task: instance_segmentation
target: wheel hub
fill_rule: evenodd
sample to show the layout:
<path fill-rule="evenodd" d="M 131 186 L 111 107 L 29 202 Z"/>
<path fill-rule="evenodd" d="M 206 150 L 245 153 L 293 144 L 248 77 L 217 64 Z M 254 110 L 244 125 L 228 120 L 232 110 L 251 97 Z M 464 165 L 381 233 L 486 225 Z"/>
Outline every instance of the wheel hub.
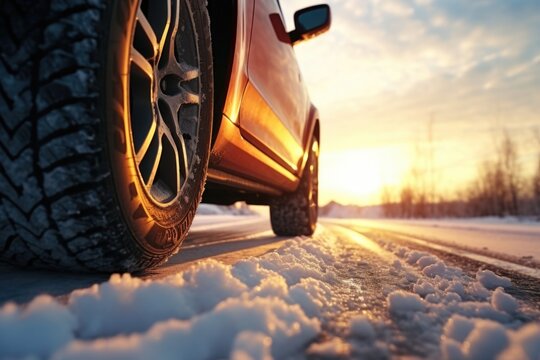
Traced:
<path fill-rule="evenodd" d="M 173 96 L 176 95 L 182 91 L 181 82 L 181 81 L 180 77 L 174 74 L 169 74 L 171 75 L 165 75 L 162 79 L 161 77 L 160 86 L 161 92 L 165 95 L 169 96 Z"/>

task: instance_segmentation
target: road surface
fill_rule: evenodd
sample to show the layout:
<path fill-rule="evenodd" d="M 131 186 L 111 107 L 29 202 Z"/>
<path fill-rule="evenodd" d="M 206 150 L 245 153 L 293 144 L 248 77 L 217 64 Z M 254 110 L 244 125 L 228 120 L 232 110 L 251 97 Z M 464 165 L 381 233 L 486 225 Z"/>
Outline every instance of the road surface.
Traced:
<path fill-rule="evenodd" d="M 224 286 L 230 278 L 239 279 L 248 286 L 238 299 L 244 307 L 254 293 L 283 298 L 286 302 L 299 304 L 309 319 L 316 319 L 316 326 L 305 319 L 297 323 L 311 345 L 297 348 L 270 349 L 270 354 L 290 355 L 300 352 L 307 356 L 347 357 L 351 356 L 386 357 L 398 355 L 417 356 L 429 358 L 452 357 L 453 351 L 474 351 L 449 339 L 453 323 L 468 321 L 471 328 L 485 326 L 483 318 L 491 321 L 509 334 L 530 323 L 537 324 L 540 317 L 540 272 L 536 258 L 495 251 L 484 246 L 473 246 L 473 235 L 485 241 L 494 231 L 504 241 L 530 236 L 528 244 L 537 240 L 536 232 L 502 229 L 491 226 L 469 227 L 450 227 L 362 220 L 322 219 L 313 239 L 277 237 L 272 234 L 267 218 L 254 216 L 200 216 L 196 220 L 180 252 L 161 267 L 147 272 L 109 280 L 107 275 L 83 274 L 18 269 L 5 265 L 0 266 L 0 304 L 13 301 L 24 307 L 37 296 L 44 293 L 52 295 L 60 304 L 76 314 L 80 297 L 91 296 L 96 302 L 105 301 L 107 291 L 114 294 L 106 308 L 113 308 L 116 302 L 128 301 L 122 307 L 136 306 L 138 299 L 135 294 L 150 283 L 160 284 L 174 282 L 173 288 L 190 286 L 191 295 L 182 295 L 182 300 L 192 308 L 208 297 L 226 295 L 233 285 Z M 107 330 L 106 319 L 89 328 L 104 328 L 86 338 L 121 336 L 130 329 Z M 177 315 L 181 320 L 194 322 L 202 314 L 211 314 L 228 305 L 217 302 L 205 310 L 199 310 L 190 315 Z M 148 335 L 144 331 L 164 319 L 150 317 L 149 324 L 135 326 L 132 330 L 141 333 L 141 339 Z M 84 337 L 84 326 L 89 310 L 79 315 L 79 329 L 72 338 Z M 213 355 L 227 356 L 237 346 L 229 344 Z M 98 355 L 90 341 L 83 350 L 92 356 Z M 74 349 L 67 347 L 61 350 L 72 357 Z M 515 342 L 508 342 L 508 348 L 498 350 L 511 352 Z M 468 245 L 451 239 L 467 238 Z M 127 300 L 117 300 L 132 293 L 134 297 Z M 283 337 L 270 335 L 274 343 Z M 136 307 L 137 314 L 148 310 Z M 156 295 L 155 301 L 168 303 Z M 0 336 L 2 327 L 2 314 L 0 310 Z M 272 285 L 263 286 L 263 279 Z M 367 337 L 378 341 L 365 342 Z M 141 283 L 137 278 L 149 281 Z M 124 323 L 121 317 L 116 323 Z M 290 338 L 287 344 L 295 344 Z"/>
<path fill-rule="evenodd" d="M 352 231 L 347 231 L 348 237 L 362 235 L 368 239 L 383 238 L 418 249 L 427 249 L 462 267 L 475 271 L 479 267 L 490 268 L 513 279 L 519 283 L 529 281 L 536 286 L 526 287 L 534 300 L 540 300 L 540 271 L 537 266 L 528 266 L 520 264 L 519 257 L 509 258 L 516 261 L 504 261 L 510 257 L 504 252 L 493 252 L 489 256 L 483 248 L 474 249 L 471 245 L 468 250 L 451 240 L 444 243 L 440 239 L 452 239 L 467 238 L 470 244 L 474 243 L 472 236 L 482 237 L 495 231 L 492 227 L 486 226 L 484 232 L 479 235 L 479 229 L 465 229 L 429 227 L 423 224 L 369 220 L 360 220 L 326 219 L 322 218 L 320 222 L 321 227 L 327 231 L 343 233 L 344 227 Z M 255 216 L 202 216 L 197 218 L 179 253 L 174 256 L 162 267 L 136 275 L 143 278 L 157 279 L 183 270 L 200 260 L 210 258 L 229 264 L 250 256 L 259 256 L 280 247 L 287 238 L 275 236 L 272 232 L 267 218 Z M 76 289 L 89 286 L 93 283 L 106 280 L 109 275 L 83 274 L 71 274 L 63 272 L 36 270 L 24 270 L 1 264 L 0 269 L 0 304 L 9 301 L 24 302 L 41 293 L 47 293 L 57 296 L 65 295 Z M 384 252 L 379 248 L 370 247 L 359 241 L 360 246 L 384 258 Z M 499 231 L 497 236 L 512 244 L 514 232 L 504 233 Z M 536 248 L 540 249 L 540 239 L 535 232 L 533 235 L 538 241 Z"/>

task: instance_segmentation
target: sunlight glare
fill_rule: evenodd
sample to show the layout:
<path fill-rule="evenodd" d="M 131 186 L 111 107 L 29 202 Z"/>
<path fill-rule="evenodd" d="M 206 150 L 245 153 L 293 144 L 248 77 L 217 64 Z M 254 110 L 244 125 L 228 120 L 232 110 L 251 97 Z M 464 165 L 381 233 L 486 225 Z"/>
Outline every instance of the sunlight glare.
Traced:
<path fill-rule="evenodd" d="M 332 200 L 345 204 L 355 203 L 365 205 L 376 204 L 380 199 L 380 190 L 385 185 L 396 185 L 401 179 L 403 173 L 409 164 L 409 152 L 398 147 L 387 147 L 383 148 L 348 149 L 330 152 L 322 151 L 320 159 L 320 173 L 321 203 L 324 204 Z"/>

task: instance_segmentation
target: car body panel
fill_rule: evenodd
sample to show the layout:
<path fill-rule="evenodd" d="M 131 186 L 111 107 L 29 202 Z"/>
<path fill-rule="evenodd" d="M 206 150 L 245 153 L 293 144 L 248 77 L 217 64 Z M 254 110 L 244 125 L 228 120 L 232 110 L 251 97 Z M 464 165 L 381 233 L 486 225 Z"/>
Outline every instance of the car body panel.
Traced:
<path fill-rule="evenodd" d="M 222 112 L 222 118 L 211 154 L 209 165 L 209 174 L 219 173 L 219 176 L 209 176 L 209 181 L 230 185 L 236 183 L 241 187 L 241 182 L 233 179 L 241 178 L 260 183 L 282 192 L 293 192 L 297 187 L 306 162 L 315 127 L 318 122 L 318 112 L 309 99 L 307 89 L 302 79 L 289 36 L 285 30 L 281 13 L 277 0 L 238 0 L 235 49 L 227 95 Z M 231 174 L 231 181 L 223 181 L 225 174 Z"/>
<path fill-rule="evenodd" d="M 289 36 L 286 32 L 278 2 L 274 0 L 258 0 L 255 5 L 252 28 L 252 35 L 248 61 L 249 91 L 242 104 L 240 126 L 243 134 L 258 140 L 257 144 L 263 144 L 265 151 L 270 151 L 286 162 L 291 167 L 293 172 L 297 173 L 299 161 L 302 157 L 302 137 L 307 115 L 307 91 L 304 86 L 293 48 Z M 264 111 L 259 111 L 251 108 L 259 106 L 264 103 Z"/>
<path fill-rule="evenodd" d="M 220 129 L 210 157 L 209 167 L 243 177 L 264 183 L 283 191 L 294 191 L 298 185 L 299 179 L 288 170 L 243 138 L 238 127 L 230 120 L 225 115 L 222 120 Z"/>
<path fill-rule="evenodd" d="M 240 126 L 242 135 L 251 143 L 263 151 L 295 175 L 298 171 L 298 160 L 302 158 L 303 154 L 303 149 L 298 140 L 270 107 L 268 102 L 263 98 L 260 91 L 249 81 L 245 91 L 240 112 Z"/>

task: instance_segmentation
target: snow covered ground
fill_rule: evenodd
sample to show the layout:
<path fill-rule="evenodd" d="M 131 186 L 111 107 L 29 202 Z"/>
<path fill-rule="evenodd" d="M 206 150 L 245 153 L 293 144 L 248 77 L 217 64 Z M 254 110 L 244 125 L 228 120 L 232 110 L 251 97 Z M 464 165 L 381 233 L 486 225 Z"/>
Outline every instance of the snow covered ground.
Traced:
<path fill-rule="evenodd" d="M 243 202 L 238 202 L 230 206 L 222 205 L 208 204 L 204 203 L 200 204 L 197 209 L 197 215 L 214 215 L 257 215 L 256 212 L 252 210 L 250 206 Z"/>
<path fill-rule="evenodd" d="M 497 256 L 521 263 L 525 263 L 536 267 L 540 266 L 540 222 L 528 221 L 517 221 L 516 219 L 480 218 L 481 219 L 415 220 L 399 220 L 393 219 L 385 220 L 336 220 L 361 226 L 415 236 L 444 244 L 472 250 L 492 256 Z"/>
<path fill-rule="evenodd" d="M 112 276 L 108 281 L 71 292 L 61 299 L 42 294 L 26 304 L 7 303 L 0 308 L 0 358 L 101 359 L 270 359 L 323 357 L 386 358 L 397 356 L 414 356 L 437 359 L 540 359 L 540 314 L 530 304 L 511 295 L 514 289 L 511 280 L 484 269 L 469 273 L 444 261 L 432 254 L 401 246 L 383 239 L 371 240 L 344 226 L 321 225 L 314 238 L 291 238 L 275 251 L 227 264 L 210 259 L 200 261 L 185 270 L 161 279 L 145 280 L 125 274 Z"/>

